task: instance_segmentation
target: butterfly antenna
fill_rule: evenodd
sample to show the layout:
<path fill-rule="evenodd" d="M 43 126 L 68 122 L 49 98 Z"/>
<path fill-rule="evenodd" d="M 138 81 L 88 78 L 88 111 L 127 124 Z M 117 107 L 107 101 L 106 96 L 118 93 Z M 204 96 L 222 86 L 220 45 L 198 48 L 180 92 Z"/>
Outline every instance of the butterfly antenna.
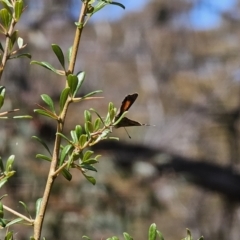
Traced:
<path fill-rule="evenodd" d="M 124 126 L 124 128 L 129 138 L 131 139 L 131 137 L 129 133 L 128 132 Z"/>

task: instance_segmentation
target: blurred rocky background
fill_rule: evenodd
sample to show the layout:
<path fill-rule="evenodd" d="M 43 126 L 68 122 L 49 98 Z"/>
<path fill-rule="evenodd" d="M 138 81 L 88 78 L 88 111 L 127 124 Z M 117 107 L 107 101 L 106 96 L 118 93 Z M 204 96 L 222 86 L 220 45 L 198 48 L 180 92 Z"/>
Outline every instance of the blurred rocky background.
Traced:
<path fill-rule="evenodd" d="M 239 221 L 240 217 L 240 165 L 239 138 L 240 116 L 240 0 L 223 1 L 205 0 L 152 0 L 144 1 L 128 0 L 120 3 L 125 4 L 127 10 L 112 6 L 107 6 L 104 12 L 90 20 L 83 33 L 76 69 L 86 71 L 86 78 L 80 94 L 99 89 L 103 90 L 104 99 L 71 105 L 65 129 L 66 135 L 75 125 L 83 123 L 83 110 L 92 107 L 104 116 L 110 101 L 119 107 L 123 99 L 128 94 L 138 92 L 139 96 L 128 114 L 129 118 L 156 126 L 128 128 L 131 140 L 123 129 L 114 130 L 114 135 L 120 137 L 121 142 L 105 141 L 96 146 L 94 150 L 102 155 L 96 176 L 97 186 L 92 186 L 77 171 L 72 173 L 74 177 L 70 184 L 62 176 L 57 180 L 53 190 L 44 227 L 44 236 L 48 239 L 77 239 L 86 234 L 93 239 L 103 239 L 114 235 L 121 236 L 124 231 L 129 232 L 135 239 L 142 240 L 147 239 L 147 228 L 154 221 L 167 240 L 182 239 L 185 235 L 185 227 L 190 228 L 195 239 L 203 234 L 206 239 L 240 239 Z M 7 91 L 8 98 L 5 105 L 5 109 L 20 108 L 22 114 L 30 114 L 34 116 L 33 120 L 7 121 L 1 120 L 0 137 L 0 154 L 5 160 L 11 153 L 16 155 L 15 167 L 18 172 L 0 192 L 9 194 L 4 200 L 5 204 L 23 212 L 19 200 L 28 204 L 34 217 L 35 201 L 43 194 L 49 164 L 36 159 L 35 154 L 45 152 L 38 143 L 31 139 L 32 134 L 45 139 L 52 147 L 55 133 L 54 123 L 33 113 L 36 103 L 41 103 L 40 94 L 47 93 L 57 102 L 62 88 L 65 84 L 64 79 L 35 64 L 31 66 L 26 58 L 9 62 L 3 78 Z M 32 55 L 33 60 L 46 61 L 57 67 L 59 66 L 56 57 L 51 51 L 51 43 L 57 43 L 66 52 L 72 43 L 75 30 L 76 13 L 79 9 L 79 1 L 39 0 L 32 1 L 28 0 L 25 15 L 19 25 L 20 35 L 28 44 L 28 50 Z M 31 230 L 18 226 L 16 239 L 25 239 L 31 234 Z"/>

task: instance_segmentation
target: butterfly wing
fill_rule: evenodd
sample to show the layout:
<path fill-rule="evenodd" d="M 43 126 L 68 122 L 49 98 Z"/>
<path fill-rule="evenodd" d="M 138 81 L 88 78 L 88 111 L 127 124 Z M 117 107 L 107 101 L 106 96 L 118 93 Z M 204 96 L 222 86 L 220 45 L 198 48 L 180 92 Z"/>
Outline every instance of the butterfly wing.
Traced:
<path fill-rule="evenodd" d="M 120 122 L 116 125 L 113 127 L 117 128 L 124 127 L 139 126 L 145 125 L 146 124 L 141 124 L 141 123 L 130 119 L 126 117 L 123 117 Z"/>
<path fill-rule="evenodd" d="M 135 101 L 137 99 L 138 95 L 139 94 L 135 93 L 133 94 L 127 95 L 124 99 L 120 108 L 120 110 L 116 117 L 117 118 L 119 118 L 125 111 L 129 111 L 128 110 L 132 105 Z"/>

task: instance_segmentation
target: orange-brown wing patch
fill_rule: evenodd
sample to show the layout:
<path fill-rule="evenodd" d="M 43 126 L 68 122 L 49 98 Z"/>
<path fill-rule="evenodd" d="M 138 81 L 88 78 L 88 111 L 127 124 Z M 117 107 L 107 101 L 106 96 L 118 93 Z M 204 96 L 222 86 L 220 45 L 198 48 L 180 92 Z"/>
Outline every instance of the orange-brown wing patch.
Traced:
<path fill-rule="evenodd" d="M 125 111 L 129 111 L 128 110 L 132 105 L 135 101 L 137 99 L 138 95 L 137 93 L 133 93 L 135 94 L 128 95 L 125 97 L 120 108 L 120 112 L 119 112 L 118 116 L 121 116 Z"/>

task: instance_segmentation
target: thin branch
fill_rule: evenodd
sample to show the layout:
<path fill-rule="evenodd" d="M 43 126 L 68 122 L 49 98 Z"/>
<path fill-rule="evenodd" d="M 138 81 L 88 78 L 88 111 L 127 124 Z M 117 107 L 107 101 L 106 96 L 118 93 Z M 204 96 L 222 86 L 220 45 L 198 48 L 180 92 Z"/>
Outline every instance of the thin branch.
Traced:
<path fill-rule="evenodd" d="M 39 240 L 41 236 L 42 227 L 47 206 L 53 184 L 56 177 L 55 173 L 58 165 L 59 154 L 61 141 L 61 136 L 58 134 L 56 134 L 55 142 L 54 146 L 53 155 L 51 163 L 47 181 L 44 192 L 38 216 L 37 215 L 34 224 L 34 238 L 35 240 Z M 69 64 L 68 73 L 73 73 L 77 55 L 78 49 L 83 28 L 84 27 L 78 27 L 76 31 L 73 45 L 71 59 Z M 71 98 L 68 98 L 60 115 L 58 119 L 57 130 L 57 132 L 62 133 L 65 120 L 69 104 L 71 103 Z M 83 26 L 89 0 L 83 2 L 80 15 L 79 18 L 79 22 L 80 26 Z M 67 80 L 66 83 L 67 85 Z"/>
<path fill-rule="evenodd" d="M 3 208 L 9 212 L 23 219 L 28 222 L 32 225 L 34 225 L 34 220 L 30 219 L 27 217 L 21 214 L 10 208 L 5 205 L 3 205 Z"/>

